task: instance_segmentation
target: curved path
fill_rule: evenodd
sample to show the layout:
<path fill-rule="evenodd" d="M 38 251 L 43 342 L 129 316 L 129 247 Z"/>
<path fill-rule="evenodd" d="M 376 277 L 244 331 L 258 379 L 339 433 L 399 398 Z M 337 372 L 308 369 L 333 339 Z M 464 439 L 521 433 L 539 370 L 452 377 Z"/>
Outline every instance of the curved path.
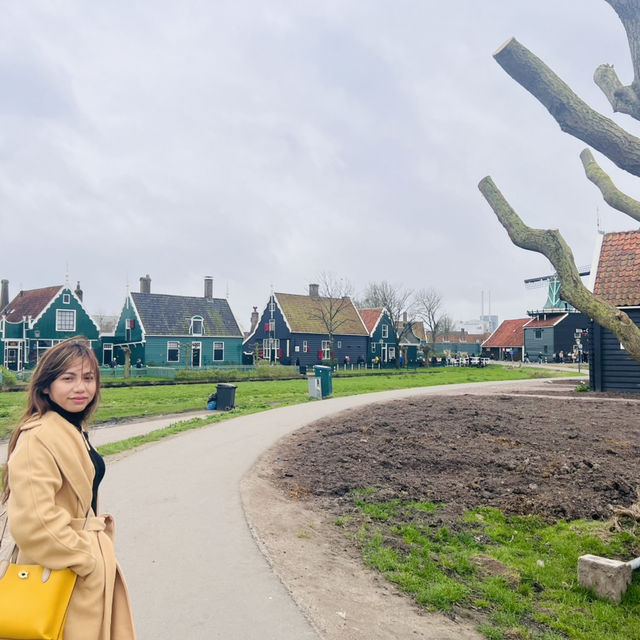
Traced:
<path fill-rule="evenodd" d="M 311 640 L 320 637 L 297 607 L 286 589 L 272 571 L 253 539 L 245 519 L 239 493 L 240 480 L 260 455 L 283 436 L 315 420 L 351 408 L 376 402 L 427 394 L 487 393 L 535 387 L 540 381 L 531 380 L 522 382 L 484 383 L 401 390 L 324 400 L 240 417 L 196 430 L 146 446 L 108 462 L 109 469 L 101 490 L 102 510 L 114 513 L 117 523 L 117 552 L 130 588 L 139 640 L 166 640 L 178 638 L 193 640 Z"/>

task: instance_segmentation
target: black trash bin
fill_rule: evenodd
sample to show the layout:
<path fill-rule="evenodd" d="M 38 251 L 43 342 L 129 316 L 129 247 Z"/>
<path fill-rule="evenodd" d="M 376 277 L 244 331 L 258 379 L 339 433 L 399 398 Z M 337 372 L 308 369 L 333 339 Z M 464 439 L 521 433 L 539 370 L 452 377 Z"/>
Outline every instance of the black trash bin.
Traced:
<path fill-rule="evenodd" d="M 305 365 L 299 365 L 299 373 L 302 375 L 306 375 L 307 373 L 307 366 Z"/>
<path fill-rule="evenodd" d="M 229 383 L 217 383 L 217 409 L 220 410 L 226 411 L 234 408 L 235 404 L 235 394 L 237 386 Z"/>

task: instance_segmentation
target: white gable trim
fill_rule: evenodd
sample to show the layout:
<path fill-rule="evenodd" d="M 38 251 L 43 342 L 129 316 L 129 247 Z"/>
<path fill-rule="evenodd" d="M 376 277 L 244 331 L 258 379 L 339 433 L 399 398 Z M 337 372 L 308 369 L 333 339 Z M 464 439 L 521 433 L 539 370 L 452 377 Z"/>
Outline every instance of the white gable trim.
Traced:
<path fill-rule="evenodd" d="M 593 253 L 588 284 L 587 285 L 588 290 L 593 293 L 597 274 L 604 235 L 603 233 L 599 232 L 597 235 Z"/>

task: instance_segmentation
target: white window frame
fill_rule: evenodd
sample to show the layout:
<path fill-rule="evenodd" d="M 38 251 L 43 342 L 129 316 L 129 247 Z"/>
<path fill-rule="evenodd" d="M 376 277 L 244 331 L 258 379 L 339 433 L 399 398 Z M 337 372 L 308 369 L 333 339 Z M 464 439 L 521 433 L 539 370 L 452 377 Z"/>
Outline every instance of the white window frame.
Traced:
<path fill-rule="evenodd" d="M 72 309 L 71 310 L 57 309 L 56 312 L 56 331 L 63 332 L 76 332 L 76 311 Z M 71 328 L 63 328 L 63 325 L 69 326 L 72 325 Z M 72 323 L 67 321 L 72 318 Z M 63 320 L 64 317 L 67 320 Z"/>
<path fill-rule="evenodd" d="M 202 316 L 192 316 L 190 324 L 190 333 L 195 336 L 200 336 L 204 335 L 204 322 Z M 200 324 L 200 330 L 196 332 L 195 325 L 199 322 Z"/>
<path fill-rule="evenodd" d="M 224 360 L 224 342 L 218 341 L 213 343 L 213 350 L 212 355 L 214 363 L 215 362 L 223 362 Z M 221 351 L 222 353 L 222 358 L 216 358 L 216 351 Z"/>
<path fill-rule="evenodd" d="M 337 344 L 336 348 L 338 349 L 341 349 L 342 347 L 342 342 L 340 339 L 338 342 L 337 340 Z"/>
<path fill-rule="evenodd" d="M 308 341 L 303 339 L 302 348 L 303 353 L 307 353 L 309 352 L 309 348 Z"/>
<path fill-rule="evenodd" d="M 167 341 L 167 363 L 171 362 L 172 363 L 180 363 L 180 341 Z M 169 357 L 170 351 L 177 351 L 177 359 L 170 359 Z"/>
<path fill-rule="evenodd" d="M 191 366 L 193 367 L 197 366 L 199 369 L 202 365 L 202 342 L 196 341 L 198 342 L 192 342 L 191 345 Z M 193 355 L 196 347 L 198 348 L 199 352 L 199 360 L 198 365 L 194 365 L 193 360 Z"/>
<path fill-rule="evenodd" d="M 372 342 L 371 345 L 371 353 L 376 353 L 376 343 Z"/>
<path fill-rule="evenodd" d="M 66 293 L 62 295 L 64 296 L 63 297 L 62 300 L 63 304 L 70 304 L 71 300 L 71 298 L 70 294 Z"/>
<path fill-rule="evenodd" d="M 381 329 L 381 336 L 383 339 L 387 339 L 389 336 L 389 334 L 388 329 L 389 329 L 388 325 L 384 324 Z"/>
<path fill-rule="evenodd" d="M 326 360 L 330 359 L 331 353 L 331 344 L 330 340 L 322 340 L 321 346 L 322 352 L 322 360 Z"/>

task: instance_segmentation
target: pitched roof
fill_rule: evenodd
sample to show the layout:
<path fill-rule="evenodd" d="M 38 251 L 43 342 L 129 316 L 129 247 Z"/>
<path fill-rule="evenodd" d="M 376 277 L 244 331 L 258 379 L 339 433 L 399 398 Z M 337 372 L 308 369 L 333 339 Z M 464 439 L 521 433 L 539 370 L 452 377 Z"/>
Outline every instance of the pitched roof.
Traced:
<path fill-rule="evenodd" d="M 380 319 L 383 312 L 383 308 L 368 308 L 366 309 L 359 309 L 358 311 L 370 335 L 372 334 L 376 327 Z"/>
<path fill-rule="evenodd" d="M 412 322 L 412 330 L 414 334 L 417 338 L 423 342 L 427 342 L 426 336 L 426 332 L 424 323 L 419 321 Z"/>
<path fill-rule="evenodd" d="M 527 317 L 518 319 L 505 320 L 500 325 L 487 340 L 483 342 L 483 347 L 524 347 L 524 328 L 531 319 Z"/>
<path fill-rule="evenodd" d="M 218 337 L 243 337 L 242 332 L 231 310 L 227 300 L 218 298 L 210 299 L 202 297 L 194 297 L 147 293 L 141 293 L 131 292 L 131 296 L 141 322 L 147 335 L 176 336 L 185 336 L 189 334 L 191 320 L 195 315 L 203 318 L 203 335 Z"/>
<path fill-rule="evenodd" d="M 28 317 L 37 318 L 63 287 L 62 285 L 48 287 L 26 291 L 22 291 L 4 308 L 3 313 L 6 313 L 7 321 L 15 323 L 21 322 L 24 317 Z"/>
<path fill-rule="evenodd" d="M 327 334 L 327 329 L 321 318 L 320 311 L 323 305 L 327 305 L 332 301 L 334 305 L 342 304 L 342 299 L 321 297 L 313 298 L 308 295 L 303 295 L 279 293 L 275 293 L 274 296 L 291 332 L 298 333 Z M 369 334 L 351 299 L 347 298 L 337 317 L 336 324 L 340 324 L 335 331 L 335 335 L 357 335 L 368 336 Z"/>
<path fill-rule="evenodd" d="M 527 329 L 536 328 L 546 328 L 555 326 L 567 317 L 568 313 L 560 313 L 558 314 L 547 314 L 543 317 L 532 318 L 526 326 Z"/>
<path fill-rule="evenodd" d="M 602 240 L 594 287 L 594 293 L 616 306 L 635 306 L 640 305 L 640 231 L 617 232 L 605 234 Z"/>

